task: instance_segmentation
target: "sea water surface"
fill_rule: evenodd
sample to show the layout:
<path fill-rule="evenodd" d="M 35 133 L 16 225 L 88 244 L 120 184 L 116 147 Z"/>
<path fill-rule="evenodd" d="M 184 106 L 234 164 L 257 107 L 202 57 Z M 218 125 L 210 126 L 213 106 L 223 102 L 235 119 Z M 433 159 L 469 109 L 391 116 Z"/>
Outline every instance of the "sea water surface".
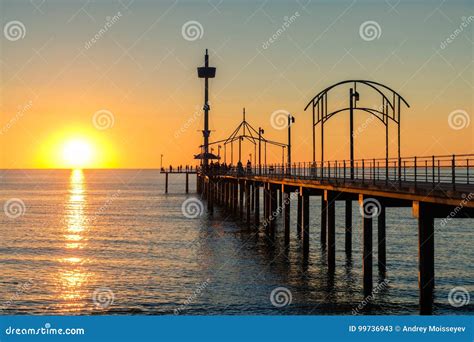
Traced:
<path fill-rule="evenodd" d="M 164 195 L 164 177 L 156 170 L 2 170 L 0 174 L 0 202 L 3 208 L 0 217 L 0 308 L 2 314 L 141 314 L 224 315 L 365 314 L 418 314 L 417 259 L 417 221 L 412 217 L 411 208 L 387 208 L 387 272 L 385 282 L 377 286 L 383 279 L 378 276 L 376 265 L 377 255 L 374 248 L 374 286 L 378 291 L 358 309 L 365 299 L 362 292 L 361 219 L 357 203 L 353 203 L 353 255 L 349 259 L 344 252 L 344 203 L 336 205 L 336 269 L 334 275 L 328 275 L 325 254 L 319 241 L 320 201 L 318 197 L 311 198 L 310 252 L 309 261 L 303 261 L 300 241 L 297 236 L 295 219 L 296 203 L 291 203 L 291 242 L 288 250 L 284 248 L 282 218 L 275 219 L 278 233 L 275 241 L 269 240 L 264 233 L 253 230 L 221 208 L 217 207 L 212 217 L 205 210 L 195 218 L 187 218 L 182 211 L 182 204 L 187 199 L 195 197 L 195 175 L 190 176 L 190 194 L 184 194 L 184 175 L 170 175 L 170 192 Z M 472 298 L 469 304 L 457 307 L 450 304 L 448 297 L 453 288 L 462 287 L 472 295 L 474 290 L 473 258 L 474 219 L 456 219 L 443 226 L 437 219 L 435 230 L 435 263 L 436 281 L 434 314 L 473 314 Z M 282 287 L 286 289 L 277 300 L 271 292 Z M 377 236 L 374 223 L 374 247 Z"/>

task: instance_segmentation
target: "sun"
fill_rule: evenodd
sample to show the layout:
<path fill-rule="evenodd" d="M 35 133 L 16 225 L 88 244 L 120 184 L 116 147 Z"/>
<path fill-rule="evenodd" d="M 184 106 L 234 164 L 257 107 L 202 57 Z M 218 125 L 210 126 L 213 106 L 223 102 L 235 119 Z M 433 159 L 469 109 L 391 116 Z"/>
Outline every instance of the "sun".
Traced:
<path fill-rule="evenodd" d="M 81 168 L 86 167 L 91 164 L 93 157 L 93 150 L 92 146 L 90 142 L 84 139 L 77 138 L 66 141 L 63 146 L 62 153 L 62 157 L 64 164 L 69 167 L 76 168 Z"/>

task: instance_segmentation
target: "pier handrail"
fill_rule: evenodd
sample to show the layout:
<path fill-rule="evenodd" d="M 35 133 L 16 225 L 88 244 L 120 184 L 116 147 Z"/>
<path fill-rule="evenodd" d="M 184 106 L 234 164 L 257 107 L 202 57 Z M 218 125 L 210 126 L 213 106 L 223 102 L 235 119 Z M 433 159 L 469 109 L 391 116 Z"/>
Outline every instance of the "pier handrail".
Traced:
<path fill-rule="evenodd" d="M 250 168 L 238 171 L 235 166 L 227 166 L 224 171 L 220 166 L 215 166 L 211 173 L 215 175 L 227 174 L 237 176 L 262 176 L 276 178 L 308 179 L 344 182 L 356 181 L 363 184 L 384 181 L 392 184 L 396 182 L 410 183 L 416 187 L 421 184 L 425 187 L 430 184 L 433 188 L 440 184 L 451 184 L 452 189 L 456 190 L 456 185 L 467 185 L 474 184 L 474 175 L 472 168 L 474 164 L 474 154 L 460 154 L 458 155 L 418 156 L 398 158 L 382 158 L 360 159 L 354 160 L 354 178 L 351 178 L 350 165 L 350 160 L 339 160 L 319 162 L 297 162 L 289 164 L 281 164 L 254 165 Z"/>

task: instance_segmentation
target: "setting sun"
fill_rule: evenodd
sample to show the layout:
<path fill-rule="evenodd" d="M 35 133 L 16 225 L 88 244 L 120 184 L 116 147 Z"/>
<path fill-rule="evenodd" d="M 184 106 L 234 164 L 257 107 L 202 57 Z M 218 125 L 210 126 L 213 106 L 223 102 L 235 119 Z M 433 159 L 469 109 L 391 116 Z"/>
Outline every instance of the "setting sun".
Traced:
<path fill-rule="evenodd" d="M 84 167 L 90 164 L 92 160 L 93 156 L 93 150 L 91 144 L 87 140 L 79 139 L 75 139 L 73 140 L 67 141 L 64 145 L 62 153 L 63 160 L 66 165 L 72 167 L 77 167 L 79 168 Z"/>

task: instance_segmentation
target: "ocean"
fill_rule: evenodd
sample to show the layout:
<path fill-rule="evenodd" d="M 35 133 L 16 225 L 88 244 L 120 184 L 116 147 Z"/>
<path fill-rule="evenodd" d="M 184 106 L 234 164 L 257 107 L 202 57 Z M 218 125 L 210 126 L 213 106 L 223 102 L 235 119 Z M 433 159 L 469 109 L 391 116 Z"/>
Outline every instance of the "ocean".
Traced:
<path fill-rule="evenodd" d="M 320 219 L 320 197 L 311 197 L 310 252 L 308 261 L 302 258 L 302 246 L 296 232 L 296 200 L 291 205 L 291 241 L 288 249 L 284 247 L 282 215 L 276 218 L 277 236 L 272 241 L 261 230 L 250 229 L 230 213 L 217 205 L 212 216 L 208 216 L 205 205 L 195 193 L 195 175 L 190 175 L 190 194 L 185 194 L 184 175 L 170 175 L 169 194 L 164 194 L 164 176 L 157 170 L 2 170 L 0 174 L 0 199 L 3 209 L 0 218 L 0 309 L 2 314 L 66 315 L 127 314 L 162 315 L 345 315 L 357 314 L 394 315 L 418 314 L 418 247 L 417 222 L 413 217 L 410 208 L 387 208 L 387 271 L 385 279 L 377 273 L 376 226 L 374 221 L 374 294 L 364 299 L 362 288 L 361 224 L 362 218 L 355 201 L 353 205 L 353 251 L 351 259 L 344 253 L 344 202 L 336 204 L 336 271 L 328 275 L 325 254 L 319 241 Z M 473 300 L 462 306 L 452 305 L 450 293 L 460 287 L 474 294 L 473 259 L 474 219 L 452 219 L 444 226 L 436 219 L 435 234 L 435 286 L 434 315 L 471 314 L 474 310 Z M 183 201 L 194 197 L 197 213 L 194 218 L 182 214 Z"/>

